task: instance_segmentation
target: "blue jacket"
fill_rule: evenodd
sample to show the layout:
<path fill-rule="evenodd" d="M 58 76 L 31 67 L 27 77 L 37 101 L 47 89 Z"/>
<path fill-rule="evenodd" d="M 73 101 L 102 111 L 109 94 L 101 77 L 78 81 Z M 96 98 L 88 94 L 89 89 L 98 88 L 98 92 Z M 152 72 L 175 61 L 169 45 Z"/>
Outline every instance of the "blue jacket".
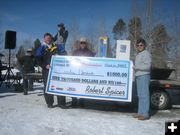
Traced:
<path fill-rule="evenodd" d="M 37 61 L 37 63 L 43 68 L 41 69 L 48 70 L 44 67 L 46 67 L 46 65 L 50 64 L 52 55 L 67 55 L 67 53 L 63 47 L 61 46 L 63 45 L 57 45 L 53 43 L 51 47 L 52 48 L 48 48 L 46 45 L 42 44 L 35 52 L 35 54 Z"/>
<path fill-rule="evenodd" d="M 47 46 L 43 44 L 38 48 L 37 49 L 35 52 L 35 55 L 36 57 L 43 56 L 46 51 L 47 47 Z M 57 53 L 60 55 L 66 53 L 65 49 L 61 46 L 63 45 L 59 45 L 53 44 L 57 46 Z M 52 48 L 52 47 L 51 46 L 51 48 Z"/>

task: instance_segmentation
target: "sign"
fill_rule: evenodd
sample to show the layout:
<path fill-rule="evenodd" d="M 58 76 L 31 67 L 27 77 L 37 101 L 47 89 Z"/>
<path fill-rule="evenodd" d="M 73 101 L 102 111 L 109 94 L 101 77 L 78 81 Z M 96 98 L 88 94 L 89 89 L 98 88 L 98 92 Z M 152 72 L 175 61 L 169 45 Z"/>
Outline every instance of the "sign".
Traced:
<path fill-rule="evenodd" d="M 116 56 L 117 59 L 122 60 L 130 60 L 130 40 L 117 40 Z"/>
<path fill-rule="evenodd" d="M 101 36 L 99 39 L 99 57 L 107 57 L 108 43 L 108 37 L 104 36 Z"/>
<path fill-rule="evenodd" d="M 125 61 L 107 58 L 80 57 L 70 56 L 53 56 L 51 60 L 51 70 L 50 68 L 48 79 L 46 91 L 47 93 L 57 95 L 61 95 L 73 97 L 86 98 L 105 100 L 123 101 L 127 102 L 131 102 L 132 92 L 132 77 L 133 73 L 132 66 L 132 61 Z"/>

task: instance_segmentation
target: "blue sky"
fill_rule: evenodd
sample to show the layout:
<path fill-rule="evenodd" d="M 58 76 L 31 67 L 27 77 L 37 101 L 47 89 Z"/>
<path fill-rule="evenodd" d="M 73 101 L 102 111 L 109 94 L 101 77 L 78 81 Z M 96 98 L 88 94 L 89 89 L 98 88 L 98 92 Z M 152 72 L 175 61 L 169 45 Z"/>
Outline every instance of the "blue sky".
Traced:
<path fill-rule="evenodd" d="M 72 21 L 75 17 L 75 19 L 79 25 L 80 29 L 82 33 L 86 31 L 87 25 L 92 24 L 98 22 L 98 19 L 103 18 L 108 21 L 109 26 L 113 26 L 109 23 L 116 21 L 119 17 L 119 16 L 127 18 L 127 14 L 130 14 L 130 5 L 128 1 L 124 0 L 120 2 L 116 0 L 113 3 L 109 0 L 56 0 L 46 1 L 40 0 L 36 2 L 35 0 L 3 0 L 3 2 L 0 9 L 1 13 L 2 22 L 3 29 L 10 29 L 35 37 L 42 37 L 44 32 L 50 32 L 53 34 L 55 34 L 57 30 L 57 24 L 61 22 L 65 23 L 67 30 Z M 123 12 L 116 13 L 119 9 L 123 9 Z"/>
<path fill-rule="evenodd" d="M 67 29 L 69 29 L 72 23 L 73 19 L 75 19 L 79 25 L 80 33 L 82 35 L 86 33 L 89 25 L 96 25 L 99 23 L 99 19 L 104 18 L 108 33 L 111 34 L 113 26 L 119 18 L 123 18 L 126 22 L 131 18 L 132 14 L 132 0 L 48 0 L 50 1 L 42 0 L 1 0 L 0 5 L 0 28 L 3 33 L 7 30 L 13 30 L 17 31 L 17 39 L 19 43 L 21 40 L 29 37 L 33 39 L 40 38 L 42 41 L 43 34 L 48 31 L 54 35 L 57 31 L 57 24 L 61 22 L 65 24 Z M 180 0 L 155 0 L 158 5 L 154 10 L 163 14 L 172 14 L 175 9 L 180 12 Z M 140 5 L 146 0 L 136 0 Z"/>

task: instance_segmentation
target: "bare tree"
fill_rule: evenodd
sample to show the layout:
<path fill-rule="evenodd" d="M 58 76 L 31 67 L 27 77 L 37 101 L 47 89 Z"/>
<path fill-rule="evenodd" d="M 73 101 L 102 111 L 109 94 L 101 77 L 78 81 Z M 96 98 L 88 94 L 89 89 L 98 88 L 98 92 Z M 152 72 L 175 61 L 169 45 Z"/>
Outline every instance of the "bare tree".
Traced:
<path fill-rule="evenodd" d="M 86 33 L 87 33 L 86 36 L 88 39 L 89 44 L 88 45 L 90 50 L 94 51 L 92 52 L 96 52 L 98 51 L 99 39 L 100 35 L 103 35 L 99 33 L 103 33 L 105 32 L 104 23 L 103 23 L 99 20 L 100 21 L 98 25 L 93 25 L 96 23 L 92 22 L 89 22 Z"/>
<path fill-rule="evenodd" d="M 21 42 L 21 46 L 23 46 L 25 50 L 26 50 L 33 47 L 33 42 L 31 38 L 26 38 L 28 39 L 23 39 Z"/>
<path fill-rule="evenodd" d="M 96 23 L 98 25 L 94 25 L 95 23 L 93 22 L 89 22 L 88 25 L 86 32 L 87 33 L 86 36 L 88 40 L 88 48 L 94 52 L 97 53 L 98 51 L 99 43 L 101 35 L 102 36 L 108 36 L 106 30 L 106 28 L 105 19 L 102 17 L 100 18 L 98 23 Z M 108 54 L 112 52 L 110 49 L 111 49 L 110 45 L 108 45 Z"/>
<path fill-rule="evenodd" d="M 163 24 L 160 24 L 156 25 L 153 29 L 152 34 L 152 38 L 153 42 L 152 47 L 151 49 L 153 53 L 152 54 L 152 63 L 153 67 L 164 68 L 168 67 L 167 66 L 166 62 L 168 57 L 167 52 L 167 50 L 168 52 L 171 46 L 169 45 L 170 39 L 171 39 L 166 30 L 166 28 Z"/>
<path fill-rule="evenodd" d="M 98 38 L 96 30 L 97 32 L 97 28 L 94 24 L 94 22 L 89 22 L 88 25 L 86 32 L 86 35 L 85 36 L 87 37 L 89 44 L 88 45 L 89 49 L 95 52 L 97 48 L 96 47 L 98 44 Z"/>
<path fill-rule="evenodd" d="M 99 19 L 98 32 L 98 37 L 107 35 L 106 25 L 104 17 L 102 17 Z"/>
<path fill-rule="evenodd" d="M 179 25 L 180 19 L 175 13 L 172 20 L 172 21 L 171 25 L 172 23 L 171 29 L 172 27 L 171 36 L 172 37 L 171 44 L 174 46 L 171 49 L 170 54 L 172 57 L 173 64 L 173 68 L 174 68 L 176 72 L 175 76 L 176 78 L 180 78 L 180 65 L 179 67 L 180 63 L 180 37 L 179 39 L 180 31 L 180 23 Z"/>
<path fill-rule="evenodd" d="M 97 34 L 98 38 L 97 36 L 98 41 L 98 45 L 99 45 L 100 37 L 103 36 L 104 36 L 108 37 L 107 46 L 108 44 L 107 49 L 107 57 L 112 57 L 113 55 L 113 48 L 112 50 L 113 46 L 110 44 L 109 39 L 110 36 L 107 34 L 107 30 L 106 27 L 107 29 L 105 20 L 102 16 L 99 20 L 99 23 L 97 31 L 98 29 L 97 33 L 99 34 Z"/>
<path fill-rule="evenodd" d="M 76 23 L 76 19 L 73 19 L 72 23 L 70 27 L 69 34 L 70 32 L 69 37 L 69 46 L 67 47 L 67 51 L 70 52 L 71 52 L 76 49 L 78 48 L 78 42 L 76 41 L 78 41 L 80 37 L 79 26 L 77 22 Z"/>
<path fill-rule="evenodd" d="M 128 28 L 129 36 L 128 38 L 131 42 L 131 59 L 134 59 L 135 55 L 135 51 L 136 53 L 134 45 L 136 44 L 137 39 L 139 39 L 142 35 L 142 23 L 140 17 L 134 17 L 131 19 L 130 20 L 128 24 Z"/>

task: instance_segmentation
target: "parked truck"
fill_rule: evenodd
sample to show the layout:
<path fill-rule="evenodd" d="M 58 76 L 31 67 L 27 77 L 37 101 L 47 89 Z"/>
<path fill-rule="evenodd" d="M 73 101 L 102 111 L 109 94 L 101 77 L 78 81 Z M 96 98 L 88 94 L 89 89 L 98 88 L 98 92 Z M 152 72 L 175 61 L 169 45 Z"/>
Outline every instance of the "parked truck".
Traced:
<path fill-rule="evenodd" d="M 154 68 L 151 72 L 150 92 L 151 94 L 150 99 L 151 103 L 151 107 L 155 109 L 167 109 L 171 107 L 172 105 L 176 105 L 176 104 L 180 105 L 180 80 L 174 79 L 168 79 L 170 75 L 174 70 L 172 69 L 161 69 Z"/>

